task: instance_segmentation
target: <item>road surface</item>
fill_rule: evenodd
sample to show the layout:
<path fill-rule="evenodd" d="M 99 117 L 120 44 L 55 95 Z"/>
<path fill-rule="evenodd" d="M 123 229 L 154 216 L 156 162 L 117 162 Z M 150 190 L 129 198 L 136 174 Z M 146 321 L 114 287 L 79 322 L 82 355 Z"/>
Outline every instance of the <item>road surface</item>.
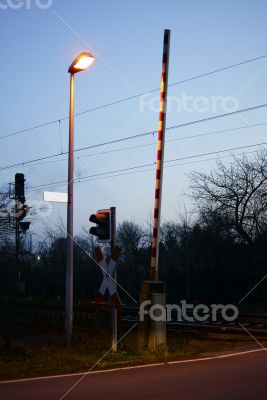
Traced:
<path fill-rule="evenodd" d="M 7 400 L 90 400 L 116 400 L 134 400 L 153 399 L 170 400 L 174 399 L 181 400 L 250 400 L 267 399 L 267 352 L 263 350 L 254 352 L 248 352 L 233 356 L 221 358 L 210 358 L 194 361 L 190 361 L 138 368 L 124 369 L 88 374 L 77 384 L 82 375 L 77 375 L 0 383 L 0 400 Z"/>

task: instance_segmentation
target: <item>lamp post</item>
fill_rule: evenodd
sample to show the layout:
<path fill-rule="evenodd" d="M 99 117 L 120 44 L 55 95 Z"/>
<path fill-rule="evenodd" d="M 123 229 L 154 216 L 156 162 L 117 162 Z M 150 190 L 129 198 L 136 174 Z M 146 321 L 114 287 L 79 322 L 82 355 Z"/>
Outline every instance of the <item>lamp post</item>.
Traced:
<path fill-rule="evenodd" d="M 93 55 L 87 52 L 82 52 L 71 64 L 68 71 L 70 74 L 70 96 L 69 119 L 69 143 L 68 166 L 68 191 L 67 214 L 67 251 L 66 274 L 66 292 L 65 315 L 65 330 L 67 345 L 70 346 L 72 334 L 73 316 L 73 182 L 74 160 L 74 74 L 88 68 L 93 63 L 94 59 Z"/>

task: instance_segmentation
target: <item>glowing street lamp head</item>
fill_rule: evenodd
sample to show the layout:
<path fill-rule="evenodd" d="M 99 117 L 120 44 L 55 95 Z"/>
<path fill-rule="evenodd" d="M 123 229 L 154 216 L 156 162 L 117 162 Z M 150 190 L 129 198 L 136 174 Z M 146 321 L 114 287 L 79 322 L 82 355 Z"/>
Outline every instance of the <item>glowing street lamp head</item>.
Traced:
<path fill-rule="evenodd" d="M 93 55 L 91 53 L 87 52 L 83 52 L 75 59 L 69 68 L 68 72 L 71 73 L 76 73 L 86 69 L 93 63 L 95 59 Z"/>

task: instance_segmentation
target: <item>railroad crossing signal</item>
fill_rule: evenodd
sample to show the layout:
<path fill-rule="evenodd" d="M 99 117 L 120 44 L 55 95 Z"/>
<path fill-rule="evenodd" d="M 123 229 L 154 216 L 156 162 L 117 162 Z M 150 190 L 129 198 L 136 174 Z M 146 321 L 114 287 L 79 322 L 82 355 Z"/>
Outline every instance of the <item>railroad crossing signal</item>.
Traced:
<path fill-rule="evenodd" d="M 99 290 L 95 303 L 106 303 L 105 298 L 106 290 L 109 294 L 111 296 L 112 304 L 116 306 L 121 306 L 122 304 L 117 292 L 117 286 L 116 282 L 113 277 L 113 275 L 116 269 L 118 260 L 121 252 L 119 246 L 114 247 L 116 248 L 112 252 L 111 258 L 108 265 L 105 256 L 100 246 L 95 247 L 96 258 L 101 269 L 102 275 L 103 275 L 103 279 L 101 284 Z"/>
<path fill-rule="evenodd" d="M 91 227 L 89 231 L 92 235 L 97 236 L 97 240 L 100 242 L 110 242 L 111 238 L 111 210 L 109 209 L 104 209 L 102 210 L 98 210 L 96 214 L 92 214 L 89 218 L 89 221 L 95 223 L 96 225 L 95 227 Z"/>

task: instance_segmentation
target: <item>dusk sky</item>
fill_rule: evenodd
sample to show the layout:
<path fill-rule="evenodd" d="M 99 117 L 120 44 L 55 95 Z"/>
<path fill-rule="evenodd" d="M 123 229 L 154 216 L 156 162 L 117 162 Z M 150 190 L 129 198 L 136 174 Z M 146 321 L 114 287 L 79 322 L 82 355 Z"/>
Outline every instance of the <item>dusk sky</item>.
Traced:
<path fill-rule="evenodd" d="M 75 113 L 82 112 L 158 88 L 160 83 L 163 31 L 171 29 L 169 84 L 258 57 L 266 55 L 266 21 L 267 1 L 178 1 L 138 0 L 96 1 L 80 0 L 72 1 L 0 0 L 0 22 L 2 42 L 1 67 L 1 89 L 0 162 L 1 186 L 13 181 L 15 172 L 23 172 L 27 180 L 26 198 L 30 201 L 41 201 L 43 190 L 66 191 L 66 183 L 53 184 L 67 179 L 67 154 L 7 169 L 1 168 L 68 151 L 69 66 L 81 51 L 91 51 L 96 59 L 91 68 L 75 76 Z M 157 133 L 143 137 L 81 151 L 75 153 L 75 176 L 82 180 L 74 185 L 75 234 L 84 226 L 89 227 L 88 216 L 100 208 L 117 207 L 118 221 L 131 220 L 140 223 L 149 222 L 153 207 L 155 180 L 155 157 Z M 266 108 L 166 131 L 165 163 L 162 220 L 177 220 L 185 207 L 189 212 L 192 206 L 184 192 L 190 192 L 188 174 L 192 171 L 210 171 L 217 161 L 206 159 L 220 157 L 226 162 L 231 162 L 231 154 L 256 151 L 256 147 L 180 160 L 181 158 L 267 142 L 266 125 L 255 126 L 267 122 Z M 267 77 L 267 56 L 256 61 L 169 87 L 169 109 L 167 115 L 167 127 L 266 103 Z M 75 149 L 157 130 L 158 112 L 156 108 L 159 92 L 156 92 L 85 113 L 75 118 Z M 60 214 L 66 220 L 66 205 L 53 203 L 53 211 L 45 221 L 53 225 Z M 192 138 L 187 137 L 232 128 L 240 129 Z M 63 119 L 45 126 L 18 133 L 19 131 Z M 185 96 L 193 96 L 184 107 Z M 118 171 L 108 175 L 98 175 L 111 171 Z M 47 183 L 52 186 L 34 188 Z M 225 99 L 216 102 L 215 96 Z M 204 101 L 207 106 L 200 109 Z M 37 223 L 32 231 L 37 231 Z M 142 165 L 146 167 L 131 169 Z"/>

